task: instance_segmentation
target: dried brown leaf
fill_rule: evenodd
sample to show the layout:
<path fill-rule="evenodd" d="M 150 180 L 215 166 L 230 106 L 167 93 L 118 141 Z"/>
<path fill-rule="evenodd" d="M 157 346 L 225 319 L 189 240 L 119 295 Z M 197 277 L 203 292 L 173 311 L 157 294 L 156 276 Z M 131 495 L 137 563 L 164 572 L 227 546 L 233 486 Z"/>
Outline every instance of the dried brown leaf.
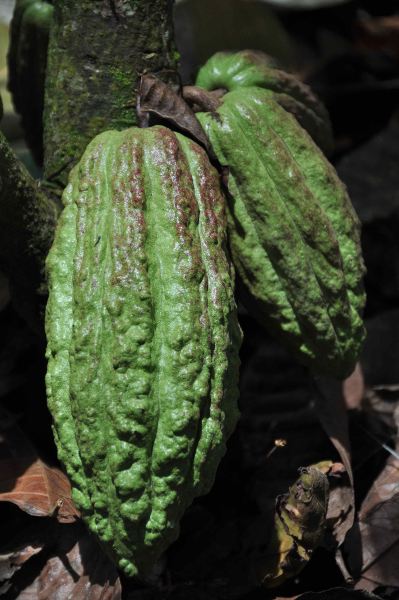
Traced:
<path fill-rule="evenodd" d="M 0 460 L 0 501 L 7 501 L 13 503 L 32 516 L 49 516 L 56 515 L 60 522 L 73 522 L 79 514 L 72 503 L 70 483 L 65 475 L 58 469 L 47 465 L 38 458 L 30 465 L 27 457 L 22 457 L 17 460 Z"/>
<path fill-rule="evenodd" d="M 6 528 L 6 534 L 2 536 L 1 540 L 0 555 L 0 596 L 13 587 L 14 578 L 18 576 L 18 572 L 23 569 L 28 570 L 33 561 L 29 560 L 38 556 L 49 544 L 54 543 L 57 529 L 57 521 L 50 519 L 36 519 L 32 518 L 28 515 L 16 510 L 15 512 L 11 511 L 11 515 L 15 514 L 10 520 L 10 526 Z"/>
<path fill-rule="evenodd" d="M 341 382 L 324 378 L 318 378 L 317 383 L 318 393 L 315 400 L 317 413 L 323 427 L 339 454 L 346 471 L 347 479 L 343 475 L 337 483 L 336 488 L 332 488 L 328 511 L 328 519 L 332 526 L 332 535 L 339 547 L 343 542 L 347 533 L 354 524 L 354 505 L 353 474 L 352 470 L 347 416 Z"/>
<path fill-rule="evenodd" d="M 11 552 L 0 554 L 0 596 L 4 594 L 9 589 L 11 585 L 9 582 L 17 571 L 32 557 L 42 551 L 44 545 L 39 543 L 35 545 L 27 543 L 18 548 L 16 548 Z"/>
<path fill-rule="evenodd" d="M 188 105 L 181 95 L 180 95 L 171 87 L 159 79 L 154 75 L 144 75 L 141 79 L 138 97 L 138 103 L 137 110 L 140 126 L 144 127 L 149 125 L 151 116 L 169 123 L 172 129 L 176 129 L 184 133 L 193 139 L 205 148 L 210 154 L 211 150 L 209 142 L 194 112 Z"/>
<path fill-rule="evenodd" d="M 363 565 L 360 578 L 356 585 L 357 588 L 363 588 L 371 591 L 381 585 L 399 587 L 399 574 L 398 570 L 399 556 L 399 491 L 391 498 L 380 503 L 360 519 L 359 524 Z M 396 481 L 398 478 L 398 463 L 396 469 Z"/>
<path fill-rule="evenodd" d="M 326 543 L 328 547 L 329 543 L 333 546 L 340 546 L 344 540 L 348 529 L 348 524 L 353 520 L 354 508 L 354 493 L 347 474 L 345 470 L 338 475 L 333 476 L 329 478 L 330 484 L 330 492 L 328 505 L 327 518 L 328 529 L 332 534 L 332 540 L 327 538 Z"/>
<path fill-rule="evenodd" d="M 0 554 L 0 581 L 11 578 L 14 572 L 18 569 L 30 558 L 41 551 L 43 548 L 43 544 L 35 545 L 27 544 L 9 553 L 4 554 Z"/>
<path fill-rule="evenodd" d="M 353 510 L 353 490 L 350 484 L 346 470 L 342 463 L 334 463 L 331 461 L 326 461 L 313 465 L 327 475 L 329 483 L 329 493 L 327 513 L 326 517 L 327 527 L 327 532 L 325 537 L 324 544 L 328 549 L 330 545 L 333 549 L 343 541 L 339 539 L 339 525 L 343 518 L 343 511 L 345 507 L 349 507 L 349 510 Z"/>
<path fill-rule="evenodd" d="M 49 466 L 40 459 L 31 443 L 17 425 L 8 417 L 4 416 L 0 433 L 0 501 L 11 502 L 30 515 L 44 517 L 55 515 L 60 522 L 73 522 L 79 514 L 71 499 L 71 487 L 68 479 L 64 473 L 57 468 Z"/>
<path fill-rule="evenodd" d="M 338 381 L 323 377 L 319 377 L 316 381 L 318 392 L 315 397 L 316 399 L 316 408 L 319 419 L 324 429 L 338 452 L 353 486 L 353 474 L 351 464 L 350 446 L 348 428 L 348 421 L 341 383 Z"/>
<path fill-rule="evenodd" d="M 349 563 L 352 568 L 356 568 L 357 563 L 361 560 L 360 576 L 355 587 L 366 589 L 371 591 L 380 585 L 399 587 L 399 572 L 397 566 L 399 562 L 399 459 L 394 456 L 390 456 L 383 470 L 374 482 L 361 507 L 357 531 L 351 537 L 348 545 Z M 395 411 L 395 422 L 399 422 L 399 405 Z M 396 451 L 397 453 L 399 446 L 399 436 Z"/>
<path fill-rule="evenodd" d="M 70 525 L 60 525 L 53 522 L 55 544 L 47 549 L 46 560 L 37 565 L 37 572 L 32 573 L 32 567 L 29 571 L 22 568 L 12 582 L 12 597 L 16 597 L 20 600 L 47 600 L 53 598 L 60 600 L 119 600 L 121 596 L 121 584 L 115 567 L 103 552 L 101 548 L 80 522 Z"/>
<path fill-rule="evenodd" d="M 343 385 L 343 395 L 347 409 L 356 409 L 360 408 L 363 399 L 365 394 L 365 384 L 362 369 L 360 363 L 357 363 L 356 367 L 352 374 L 348 378 L 344 380 Z"/>

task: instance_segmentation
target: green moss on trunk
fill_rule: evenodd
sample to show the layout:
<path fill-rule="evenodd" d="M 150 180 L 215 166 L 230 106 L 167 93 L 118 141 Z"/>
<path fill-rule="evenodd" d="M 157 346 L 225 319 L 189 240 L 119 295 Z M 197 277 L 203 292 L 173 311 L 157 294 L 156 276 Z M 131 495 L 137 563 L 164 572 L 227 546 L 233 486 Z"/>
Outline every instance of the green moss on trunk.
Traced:
<path fill-rule="evenodd" d="M 55 206 L 40 190 L 38 185 L 15 156 L 4 136 L 0 135 L 0 267 L 8 277 L 12 286 L 14 299 L 21 313 L 35 329 L 40 330 L 41 315 L 46 295 L 44 284 L 44 263 L 53 239 L 57 215 Z"/>
<path fill-rule="evenodd" d="M 122 130 L 136 124 L 136 93 L 140 75 L 145 72 L 157 72 L 164 79 L 174 79 L 177 59 L 172 36 L 172 0 L 54 0 L 54 20 L 50 37 L 47 73 L 44 121 L 45 167 L 45 178 L 57 184 L 60 188 L 64 187 L 71 167 L 78 161 L 89 141 L 102 131 L 110 129 Z"/>

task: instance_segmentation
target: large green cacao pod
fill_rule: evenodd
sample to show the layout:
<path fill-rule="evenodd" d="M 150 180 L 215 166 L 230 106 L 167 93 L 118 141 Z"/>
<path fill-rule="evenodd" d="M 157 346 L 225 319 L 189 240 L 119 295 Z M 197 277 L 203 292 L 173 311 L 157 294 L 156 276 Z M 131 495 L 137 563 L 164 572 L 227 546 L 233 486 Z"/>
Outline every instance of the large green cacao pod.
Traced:
<path fill-rule="evenodd" d="M 280 338 L 300 359 L 316 371 L 344 378 L 353 370 L 364 336 L 361 314 L 364 302 L 362 282 L 363 270 L 359 239 L 359 224 L 344 187 L 332 167 L 304 129 L 276 102 L 272 92 L 263 89 L 247 87 L 225 94 L 217 111 L 197 114 L 220 163 L 228 167 L 229 215 L 229 237 L 233 259 L 244 289 L 244 299 L 260 321 Z"/>
<path fill-rule="evenodd" d="M 27 142 L 37 162 L 41 165 L 43 158 L 43 116 L 45 78 L 49 33 L 53 12 L 53 6 L 48 2 L 37 0 L 17 0 L 10 29 L 10 45 L 8 57 L 9 73 L 8 85 L 11 93 L 16 111 L 20 114 Z"/>
<path fill-rule="evenodd" d="M 326 153 L 330 153 L 333 147 L 333 136 L 328 111 L 308 86 L 286 71 L 279 69 L 275 61 L 263 52 L 251 50 L 244 50 L 239 52 L 219 52 L 213 55 L 198 72 L 196 85 L 210 91 L 219 88 L 231 91 L 245 87 L 259 87 L 272 91 L 275 99 L 283 108 L 295 116 L 303 128 L 307 130 L 318 146 Z"/>
<path fill-rule="evenodd" d="M 48 371 L 46 380 L 49 406 L 54 419 L 54 431 L 60 457 L 73 483 L 73 497 L 91 531 L 95 533 L 118 564 L 128 575 L 147 572 L 168 544 L 177 537 L 180 517 L 193 498 L 208 491 L 238 415 L 236 404 L 240 331 L 236 320 L 232 268 L 225 251 L 225 207 L 217 173 L 210 164 L 204 150 L 190 140 L 163 127 L 103 132 L 90 143 L 78 165 L 73 170 L 63 197 L 65 206 L 48 259 L 49 295 L 46 317 Z"/>

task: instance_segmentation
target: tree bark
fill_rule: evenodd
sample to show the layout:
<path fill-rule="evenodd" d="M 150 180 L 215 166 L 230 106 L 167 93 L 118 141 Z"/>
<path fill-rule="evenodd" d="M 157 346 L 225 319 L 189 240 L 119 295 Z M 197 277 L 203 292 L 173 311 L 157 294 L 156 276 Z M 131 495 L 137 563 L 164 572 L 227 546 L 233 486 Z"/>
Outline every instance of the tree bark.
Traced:
<path fill-rule="evenodd" d="M 44 272 L 45 259 L 52 243 L 57 216 L 57 210 L 54 203 L 50 201 L 14 154 L 4 136 L 0 134 L 0 267 L 8 277 L 20 312 L 38 330 L 45 299 Z"/>
<path fill-rule="evenodd" d="M 177 53 L 174 48 L 172 31 L 172 0 L 54 0 L 54 19 L 51 31 L 48 56 L 44 120 L 45 178 L 62 189 L 66 184 L 69 171 L 78 160 L 91 139 L 100 132 L 111 129 L 121 130 L 136 124 L 136 93 L 141 74 L 148 72 L 156 73 L 165 80 L 173 80 L 176 76 Z"/>
<path fill-rule="evenodd" d="M 33 180 L 15 156 L 4 137 L 0 135 L 0 267 L 9 278 L 13 291 L 13 297 L 21 313 L 39 332 L 46 296 L 45 273 L 45 260 L 52 242 L 57 218 L 57 207 L 44 193 L 60 195 L 66 184 L 69 171 L 78 160 L 89 141 L 100 132 L 109 129 L 123 129 L 136 124 L 136 92 L 141 74 L 145 72 L 156 72 L 162 79 L 173 80 L 176 76 L 177 54 L 174 49 L 172 31 L 172 0 L 54 0 L 54 19 L 51 29 L 47 65 L 44 119 L 45 179 L 41 187 Z"/>

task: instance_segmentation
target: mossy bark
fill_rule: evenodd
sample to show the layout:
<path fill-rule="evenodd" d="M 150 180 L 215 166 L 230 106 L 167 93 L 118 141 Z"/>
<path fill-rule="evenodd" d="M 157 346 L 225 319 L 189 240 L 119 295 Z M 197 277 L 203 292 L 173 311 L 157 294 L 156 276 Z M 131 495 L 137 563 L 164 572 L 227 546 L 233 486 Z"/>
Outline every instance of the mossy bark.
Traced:
<path fill-rule="evenodd" d="M 174 48 L 172 32 L 172 0 L 54 0 L 54 18 L 49 45 L 44 118 L 45 178 L 62 189 L 65 185 L 69 171 L 81 156 L 89 141 L 100 132 L 111 129 L 121 130 L 136 124 L 136 93 L 141 74 L 148 72 L 156 73 L 165 80 L 175 79 L 176 75 L 177 54 Z"/>
<path fill-rule="evenodd" d="M 52 243 L 57 216 L 57 211 L 55 206 L 40 189 L 39 185 L 29 174 L 14 154 L 4 136 L 0 134 L 0 267 L 8 277 L 13 290 L 14 299 L 20 312 L 35 328 L 39 329 L 40 317 L 43 310 L 45 297 L 44 274 L 44 261 Z"/>
<path fill-rule="evenodd" d="M 53 239 L 57 216 L 55 204 L 47 197 L 53 193 L 60 194 L 65 186 L 70 169 L 80 157 L 89 141 L 99 132 L 109 129 L 124 129 L 136 123 L 136 92 L 141 73 L 154 72 L 164 79 L 174 79 L 176 75 L 177 54 L 174 49 L 172 30 L 172 0 L 54 0 L 54 17 L 49 46 L 44 117 L 45 173 L 42 189 L 29 175 L 15 156 L 4 137 L 0 138 L 0 267 L 9 278 L 13 289 L 13 296 L 21 312 L 37 330 L 42 330 L 40 317 L 47 295 L 44 274 L 45 260 Z"/>

